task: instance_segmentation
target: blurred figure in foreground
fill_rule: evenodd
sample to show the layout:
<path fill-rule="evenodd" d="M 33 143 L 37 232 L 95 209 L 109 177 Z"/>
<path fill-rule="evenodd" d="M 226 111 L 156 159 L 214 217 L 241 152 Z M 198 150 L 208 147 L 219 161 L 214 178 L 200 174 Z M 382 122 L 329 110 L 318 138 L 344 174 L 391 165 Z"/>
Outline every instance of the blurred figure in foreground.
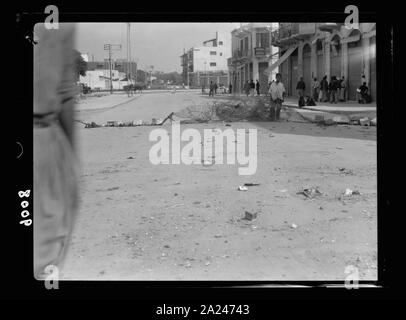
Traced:
<path fill-rule="evenodd" d="M 34 47 L 34 127 L 33 131 L 34 177 L 34 277 L 42 280 L 46 275 L 46 268 L 51 265 L 60 268 L 65 258 L 77 211 L 77 164 L 74 149 L 74 127 L 73 123 L 74 99 L 76 91 L 75 80 L 75 70 L 73 50 L 74 44 L 74 24 L 59 24 L 59 29 L 46 29 L 44 24 L 36 24 L 34 32 L 38 39 L 38 43 Z"/>

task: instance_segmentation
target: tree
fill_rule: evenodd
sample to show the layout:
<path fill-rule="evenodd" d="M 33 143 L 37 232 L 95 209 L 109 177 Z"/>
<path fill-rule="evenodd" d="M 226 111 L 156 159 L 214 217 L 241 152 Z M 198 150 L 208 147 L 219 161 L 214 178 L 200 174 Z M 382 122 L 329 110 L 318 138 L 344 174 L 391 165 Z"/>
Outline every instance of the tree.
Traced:
<path fill-rule="evenodd" d="M 75 75 L 77 82 L 79 79 L 79 75 L 84 76 L 86 75 L 87 67 L 87 62 L 84 60 L 79 51 L 75 50 L 74 51 L 74 59 L 75 71 Z"/>

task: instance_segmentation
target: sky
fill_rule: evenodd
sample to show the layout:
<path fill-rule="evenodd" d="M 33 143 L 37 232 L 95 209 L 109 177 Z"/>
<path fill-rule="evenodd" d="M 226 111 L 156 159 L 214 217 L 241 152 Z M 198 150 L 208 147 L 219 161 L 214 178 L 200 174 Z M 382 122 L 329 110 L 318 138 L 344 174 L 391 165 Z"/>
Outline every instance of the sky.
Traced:
<path fill-rule="evenodd" d="M 216 31 L 229 33 L 231 38 L 231 31 L 240 26 L 240 23 L 131 23 L 131 57 L 137 61 L 140 69 L 145 69 L 152 64 L 155 71 L 171 72 L 174 71 L 181 72 L 180 57 L 183 53 L 183 49 L 187 50 L 194 46 L 201 46 L 203 41 L 215 38 Z M 122 44 L 122 50 L 113 52 L 113 58 L 122 58 L 126 59 L 127 55 L 126 43 L 127 41 L 127 27 L 126 23 L 77 23 L 76 48 L 82 53 L 89 53 L 89 60 L 94 55 L 95 61 L 102 61 L 108 57 L 108 52 L 103 49 L 104 44 Z"/>

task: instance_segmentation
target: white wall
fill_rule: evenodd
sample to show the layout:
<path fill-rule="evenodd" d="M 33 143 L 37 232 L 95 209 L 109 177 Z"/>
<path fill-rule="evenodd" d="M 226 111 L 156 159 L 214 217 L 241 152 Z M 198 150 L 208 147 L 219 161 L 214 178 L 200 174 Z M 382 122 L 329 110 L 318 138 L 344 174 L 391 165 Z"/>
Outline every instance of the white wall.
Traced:
<path fill-rule="evenodd" d="M 217 47 L 202 46 L 193 48 L 193 62 L 194 72 L 215 71 L 228 71 L 227 59 L 231 57 L 231 34 L 227 33 L 218 33 Z M 216 52 L 215 56 L 210 54 L 211 51 Z M 210 63 L 216 63 L 216 66 L 210 66 Z M 223 41 L 222 45 L 218 44 Z M 205 67 L 205 63 L 206 61 L 206 69 Z"/>
<path fill-rule="evenodd" d="M 109 79 L 101 78 L 99 77 L 105 77 L 109 78 L 110 76 L 110 71 L 108 70 L 94 70 L 92 71 L 87 71 L 85 77 L 81 76 L 80 77 L 79 82 L 85 84 L 91 88 L 94 89 L 94 88 L 109 89 Z M 117 70 L 112 70 L 112 78 L 114 79 L 119 78 L 119 71 Z M 118 81 L 113 81 L 113 88 L 119 88 L 123 85 L 119 84 L 115 85 L 114 83 L 120 82 Z"/>

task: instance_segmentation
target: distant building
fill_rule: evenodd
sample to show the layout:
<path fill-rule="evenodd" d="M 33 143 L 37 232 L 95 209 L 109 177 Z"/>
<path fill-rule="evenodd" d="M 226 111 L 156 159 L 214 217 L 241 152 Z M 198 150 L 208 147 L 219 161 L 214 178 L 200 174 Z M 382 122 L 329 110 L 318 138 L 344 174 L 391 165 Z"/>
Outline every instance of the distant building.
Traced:
<path fill-rule="evenodd" d="M 227 86 L 229 82 L 227 60 L 231 56 L 230 37 L 225 33 L 220 33 L 216 32 L 216 37 L 212 39 L 203 42 L 202 46 L 191 48 L 181 56 L 182 76 L 183 84 L 196 87 L 208 86 L 211 81 Z"/>
<path fill-rule="evenodd" d="M 101 69 L 99 70 L 89 70 L 86 72 L 86 76 L 80 76 L 79 82 L 85 84 L 89 87 L 94 90 L 110 90 L 110 69 Z M 119 90 L 129 83 L 125 80 L 121 80 L 126 77 L 126 74 L 118 71 L 119 70 L 112 70 L 112 80 L 114 90 Z"/>
<path fill-rule="evenodd" d="M 128 69 L 133 78 L 135 77 L 135 74 L 137 70 L 137 64 L 136 62 L 132 62 L 128 65 L 126 59 L 114 59 L 112 62 L 112 69 L 116 70 L 125 74 L 127 74 Z M 109 61 L 110 60 L 106 59 L 103 61 L 91 61 L 87 62 L 87 70 L 93 71 L 94 70 L 98 70 L 109 69 Z"/>
<path fill-rule="evenodd" d="M 306 87 L 306 94 L 310 94 L 312 79 L 316 77 L 319 81 L 325 76 L 330 80 L 331 75 L 340 78 L 344 76 L 347 82 L 347 100 L 357 100 L 357 89 L 363 81 L 367 82 L 373 100 L 376 100 L 376 23 L 359 23 L 359 29 L 347 29 L 342 23 L 280 23 L 279 29 L 274 31 L 272 36 L 274 45 L 280 47 L 280 57 L 277 64 L 280 69 L 284 83 L 289 95 L 296 95 L 296 85 L 299 78 L 303 77 Z"/>
<path fill-rule="evenodd" d="M 278 72 L 278 68 L 268 71 L 269 66 L 278 59 L 278 47 L 273 46 L 271 31 L 277 28 L 277 23 L 249 23 L 231 31 L 232 39 L 232 57 L 228 59 L 228 66 L 234 89 L 235 92 L 242 92 L 246 81 L 253 80 L 255 83 L 257 79 L 260 84 L 260 93 L 267 93 L 269 80 Z"/>

